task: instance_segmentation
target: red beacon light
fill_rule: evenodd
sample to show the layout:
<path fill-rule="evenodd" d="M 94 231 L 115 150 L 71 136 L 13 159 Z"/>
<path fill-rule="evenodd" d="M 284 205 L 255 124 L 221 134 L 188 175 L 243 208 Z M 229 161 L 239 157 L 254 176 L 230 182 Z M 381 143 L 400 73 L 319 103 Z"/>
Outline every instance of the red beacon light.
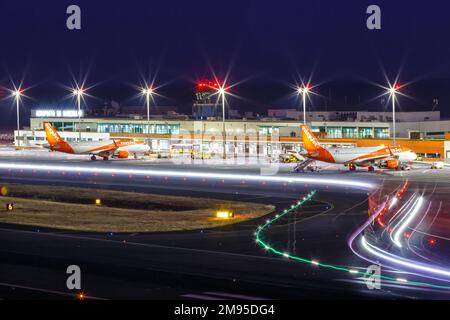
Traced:
<path fill-rule="evenodd" d="M 216 90 L 221 87 L 219 82 L 213 81 L 204 80 L 197 83 L 197 88 L 200 90 L 205 90 L 212 89 Z"/>

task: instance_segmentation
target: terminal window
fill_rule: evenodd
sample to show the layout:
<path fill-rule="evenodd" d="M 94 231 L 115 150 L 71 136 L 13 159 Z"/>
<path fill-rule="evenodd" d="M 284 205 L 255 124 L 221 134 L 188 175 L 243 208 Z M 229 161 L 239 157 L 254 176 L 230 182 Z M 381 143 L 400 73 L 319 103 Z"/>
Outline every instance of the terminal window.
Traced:
<path fill-rule="evenodd" d="M 374 128 L 375 136 L 375 138 L 389 138 L 389 128 Z"/>
<path fill-rule="evenodd" d="M 327 137 L 330 138 L 342 138 L 342 128 L 340 127 L 327 127 L 326 129 L 327 133 Z"/>
<path fill-rule="evenodd" d="M 358 136 L 358 131 L 356 127 L 343 127 L 342 130 L 342 137 L 345 138 L 357 138 Z"/>
<path fill-rule="evenodd" d="M 273 131 L 273 127 L 260 127 L 259 130 L 259 135 L 272 135 Z"/>
<path fill-rule="evenodd" d="M 359 137 L 357 138 L 372 138 L 374 137 L 373 128 L 369 127 L 361 127 L 357 130 L 359 131 Z"/>
<path fill-rule="evenodd" d="M 179 134 L 179 124 L 151 124 L 149 128 L 147 124 L 98 124 L 98 132 L 103 133 L 147 133 L 154 134 Z"/>

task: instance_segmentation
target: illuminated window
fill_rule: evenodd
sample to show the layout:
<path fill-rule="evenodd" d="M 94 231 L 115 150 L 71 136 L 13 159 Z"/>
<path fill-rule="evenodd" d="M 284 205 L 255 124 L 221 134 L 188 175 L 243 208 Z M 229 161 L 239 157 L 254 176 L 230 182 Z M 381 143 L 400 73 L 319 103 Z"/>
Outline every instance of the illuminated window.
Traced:
<path fill-rule="evenodd" d="M 356 127 L 343 127 L 342 130 L 342 137 L 345 138 L 357 138 L 358 136 L 358 132 Z"/>
<path fill-rule="evenodd" d="M 358 128 L 358 138 L 373 138 L 374 136 L 373 132 L 373 128 L 365 127 L 362 127 Z"/>
<path fill-rule="evenodd" d="M 259 127 L 259 135 L 272 135 L 272 127 Z"/>
<path fill-rule="evenodd" d="M 147 124 L 121 124 L 98 124 L 98 132 L 105 133 L 111 132 L 112 133 L 132 133 L 139 134 L 147 132 Z M 179 124 L 151 124 L 148 130 L 150 134 L 179 134 Z"/>
<path fill-rule="evenodd" d="M 441 157 L 440 153 L 426 153 L 426 158 L 432 158 L 436 159 L 441 158 Z"/>
<path fill-rule="evenodd" d="M 342 131 L 341 127 L 326 127 L 327 137 L 330 138 L 342 138 Z"/>
<path fill-rule="evenodd" d="M 374 128 L 374 134 L 375 138 L 389 138 L 389 128 Z"/>

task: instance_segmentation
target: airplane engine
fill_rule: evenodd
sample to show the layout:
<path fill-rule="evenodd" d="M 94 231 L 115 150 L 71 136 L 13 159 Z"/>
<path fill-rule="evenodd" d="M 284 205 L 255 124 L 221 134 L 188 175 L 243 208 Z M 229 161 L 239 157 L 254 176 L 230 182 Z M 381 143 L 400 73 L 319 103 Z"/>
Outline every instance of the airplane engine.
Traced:
<path fill-rule="evenodd" d="M 118 151 L 117 156 L 119 158 L 128 158 L 129 156 L 129 152 L 125 150 L 121 150 L 123 151 Z"/>
<path fill-rule="evenodd" d="M 399 166 L 399 160 L 397 159 L 387 159 L 386 162 L 386 167 L 389 169 L 397 169 Z"/>

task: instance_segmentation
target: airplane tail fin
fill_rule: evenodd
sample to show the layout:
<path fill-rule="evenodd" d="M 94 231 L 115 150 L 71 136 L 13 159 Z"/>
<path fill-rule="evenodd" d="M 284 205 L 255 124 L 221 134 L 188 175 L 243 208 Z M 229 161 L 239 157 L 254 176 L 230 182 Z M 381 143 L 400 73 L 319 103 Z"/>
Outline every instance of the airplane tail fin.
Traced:
<path fill-rule="evenodd" d="M 44 147 L 53 151 L 57 151 L 62 152 L 74 154 L 74 150 L 70 144 L 61 138 L 61 137 L 56 130 L 50 123 L 46 122 L 44 122 L 44 126 L 46 134 L 46 136 L 48 144 L 43 146 Z"/>
<path fill-rule="evenodd" d="M 305 150 L 309 153 L 315 152 L 323 149 L 318 140 L 311 131 L 308 127 L 307 125 L 301 125 L 302 137 Z"/>
<path fill-rule="evenodd" d="M 57 145 L 64 141 L 60 136 L 54 127 L 48 122 L 44 122 L 44 127 L 45 129 L 47 142 L 52 146 L 53 145 Z"/>

